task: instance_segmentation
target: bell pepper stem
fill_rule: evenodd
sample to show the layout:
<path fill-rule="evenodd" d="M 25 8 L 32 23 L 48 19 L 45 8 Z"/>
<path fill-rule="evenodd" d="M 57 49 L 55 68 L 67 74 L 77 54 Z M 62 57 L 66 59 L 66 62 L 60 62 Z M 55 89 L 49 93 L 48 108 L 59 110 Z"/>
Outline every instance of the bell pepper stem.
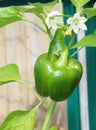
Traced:
<path fill-rule="evenodd" d="M 73 32 L 69 43 L 68 48 L 70 49 L 74 41 L 75 37 L 75 33 Z"/>
<path fill-rule="evenodd" d="M 66 47 L 61 53 L 61 55 L 59 59 L 57 60 L 56 65 L 59 66 L 63 66 L 63 67 L 67 65 L 68 59 L 68 48 Z"/>
<path fill-rule="evenodd" d="M 53 114 L 56 107 L 57 102 L 53 101 L 51 101 L 51 102 L 46 115 L 45 118 L 43 125 L 42 130 L 49 130 L 50 124 L 50 123 L 52 119 Z"/>

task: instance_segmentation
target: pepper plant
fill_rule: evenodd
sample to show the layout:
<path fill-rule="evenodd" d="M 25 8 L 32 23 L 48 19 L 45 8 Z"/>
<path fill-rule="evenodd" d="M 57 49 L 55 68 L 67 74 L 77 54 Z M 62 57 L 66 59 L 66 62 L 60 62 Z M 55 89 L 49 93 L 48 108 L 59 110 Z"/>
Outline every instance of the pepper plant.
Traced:
<path fill-rule="evenodd" d="M 38 2 L 33 4 L 29 3 L 30 4 L 30 8 L 25 7 L 21 7 L 11 6 L 6 8 L 2 11 L 0 13 L 0 28 L 17 21 L 23 21 L 28 22 L 35 25 L 36 26 L 42 31 L 50 38 L 50 42 L 48 50 L 45 54 L 41 54 L 37 59 L 34 68 L 34 76 L 36 87 L 36 91 L 26 83 L 23 81 L 20 75 L 18 66 L 15 64 L 9 64 L 5 66 L 0 68 L 0 85 L 6 84 L 12 82 L 17 82 L 28 88 L 32 93 L 39 101 L 39 104 L 36 106 L 31 110 L 25 111 L 19 110 L 11 112 L 0 126 L 0 130 L 34 130 L 36 121 L 37 112 L 40 106 L 43 105 L 47 110 L 46 116 L 45 117 L 44 122 L 39 130 L 57 130 L 57 126 L 52 126 L 50 125 L 55 108 L 58 101 L 63 101 L 67 99 L 73 92 L 76 87 L 79 83 L 83 73 L 83 68 L 80 62 L 76 59 L 74 59 L 74 55 L 78 54 L 79 51 L 84 47 L 96 47 L 96 31 L 95 29 L 93 33 L 86 36 L 79 41 L 75 43 L 75 39 L 77 35 L 80 30 L 84 30 L 87 31 L 88 29 L 86 25 L 86 22 L 91 18 L 95 16 L 96 16 L 96 3 L 93 4 L 95 5 L 91 8 L 84 8 L 82 7 L 90 1 L 91 0 L 71 0 L 72 4 L 75 6 L 76 12 L 72 17 L 70 14 L 63 14 L 62 7 L 62 1 L 60 0 L 55 0 L 49 3 L 45 4 L 43 4 Z M 25 13 L 29 13 L 34 14 L 41 19 L 42 23 L 44 24 L 45 28 L 43 28 L 34 22 L 24 16 Z M 59 11 L 51 11 L 52 9 L 58 2 L 60 7 Z M 45 101 L 49 96 L 52 101 L 51 100 L 50 106 L 46 106 Z M 74 53 L 70 55 L 70 51 L 75 48 L 77 48 L 75 52 Z M 63 18 L 67 17 L 67 23 L 65 24 L 64 25 Z M 66 36 L 70 39 L 68 44 L 66 44 Z M 42 96 L 46 97 L 43 101 L 41 97 Z"/>

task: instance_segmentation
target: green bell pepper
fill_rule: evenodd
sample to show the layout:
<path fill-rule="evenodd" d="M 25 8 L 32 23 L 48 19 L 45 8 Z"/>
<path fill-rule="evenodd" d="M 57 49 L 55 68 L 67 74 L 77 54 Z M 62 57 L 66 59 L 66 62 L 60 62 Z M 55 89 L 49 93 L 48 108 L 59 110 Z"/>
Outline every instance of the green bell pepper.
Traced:
<path fill-rule="evenodd" d="M 34 68 L 34 72 L 36 88 L 40 95 L 47 97 L 48 96 L 53 100 L 58 101 L 62 101 L 68 98 L 72 93 L 75 88 L 78 84 L 82 76 L 83 71 L 81 63 L 75 59 L 72 58 L 68 56 L 69 50 L 68 52 L 68 48 L 64 43 L 64 39 L 62 34 L 60 30 L 56 32 L 55 36 L 50 45 L 48 53 L 43 54 L 39 56 L 35 64 Z"/>

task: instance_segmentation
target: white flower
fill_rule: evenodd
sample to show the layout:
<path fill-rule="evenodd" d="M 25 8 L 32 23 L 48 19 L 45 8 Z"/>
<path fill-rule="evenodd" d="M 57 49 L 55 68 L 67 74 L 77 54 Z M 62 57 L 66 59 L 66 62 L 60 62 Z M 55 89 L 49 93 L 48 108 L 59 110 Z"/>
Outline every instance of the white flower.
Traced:
<path fill-rule="evenodd" d="M 46 23 L 48 27 L 49 28 L 55 30 L 59 27 L 59 25 L 63 24 L 62 16 L 58 11 L 54 11 L 48 14 L 46 19 Z"/>
<path fill-rule="evenodd" d="M 75 33 L 79 33 L 78 32 L 80 29 L 85 30 L 87 30 L 87 28 L 85 24 L 85 22 L 88 20 L 83 16 L 81 17 L 79 13 L 75 13 L 77 14 L 73 14 L 75 15 L 67 20 L 67 24 L 71 25 L 70 26 L 70 30 L 72 31 L 72 29 Z"/>

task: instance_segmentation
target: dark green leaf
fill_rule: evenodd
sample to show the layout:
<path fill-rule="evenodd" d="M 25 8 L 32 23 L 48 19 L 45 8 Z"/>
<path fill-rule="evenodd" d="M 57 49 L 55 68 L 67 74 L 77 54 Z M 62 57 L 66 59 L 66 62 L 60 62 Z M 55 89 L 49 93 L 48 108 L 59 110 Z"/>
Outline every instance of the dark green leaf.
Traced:
<path fill-rule="evenodd" d="M 1 85 L 11 82 L 21 82 L 21 79 L 17 65 L 13 64 L 9 64 L 5 66 L 0 68 L 0 85 Z"/>
<path fill-rule="evenodd" d="M 76 8 L 80 8 L 84 6 L 84 5 L 90 1 L 91 0 L 71 0 L 71 1 Z"/>
<path fill-rule="evenodd" d="M 0 27 L 2 27 L 6 25 L 17 21 L 22 20 L 23 17 L 20 12 L 15 6 L 10 6 L 12 7 L 8 7 L 4 9 L 4 10 L 0 12 Z"/>
<path fill-rule="evenodd" d="M 96 47 L 96 34 L 94 33 L 95 34 L 91 34 L 81 39 L 78 43 L 73 46 L 72 45 L 72 50 L 73 48 L 82 47 Z"/>
<path fill-rule="evenodd" d="M 34 130 L 35 123 L 36 119 L 37 110 L 38 110 L 36 106 L 35 108 L 30 111 L 23 111 L 19 110 L 11 112 L 7 117 L 3 123 L 1 124 L 0 129 L 1 130 Z"/>
<path fill-rule="evenodd" d="M 58 52 L 63 50 L 65 46 L 64 41 L 64 34 L 62 30 L 60 29 L 58 29 L 55 34 L 54 37 L 51 42 L 49 48 L 48 54 L 49 58 L 50 56 L 55 54 L 58 53 Z"/>
<path fill-rule="evenodd" d="M 86 15 L 88 19 L 94 16 L 96 16 L 96 8 L 87 8 L 83 10 L 82 15 L 86 14 Z"/>

